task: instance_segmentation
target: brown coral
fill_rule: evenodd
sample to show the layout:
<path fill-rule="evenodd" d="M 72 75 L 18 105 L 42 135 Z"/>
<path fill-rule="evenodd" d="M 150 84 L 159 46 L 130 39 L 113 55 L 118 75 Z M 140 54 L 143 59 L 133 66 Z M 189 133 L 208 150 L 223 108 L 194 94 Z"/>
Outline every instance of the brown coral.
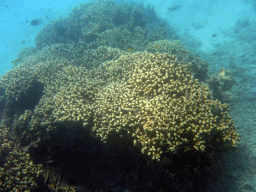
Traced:
<path fill-rule="evenodd" d="M 35 180 L 42 172 L 42 165 L 38 165 L 34 164 L 30 157 L 28 153 L 21 150 L 17 143 L 8 138 L 9 132 L 9 128 L 1 124 L 0 127 L 0 142 L 1 146 L 0 151 L 1 158 L 0 165 L 0 191 L 30 191 L 30 189 L 34 189 L 37 184 Z"/>
<path fill-rule="evenodd" d="M 41 94 L 36 96 L 37 103 L 29 108 L 25 107 L 11 114 L 4 114 L 8 123 L 18 118 L 18 125 L 22 127 L 25 136 L 33 143 L 37 144 L 52 137 L 52 145 L 57 145 L 65 141 L 64 147 L 72 147 L 77 136 L 71 134 L 77 131 L 82 134 L 88 133 L 92 137 L 96 135 L 104 142 L 108 142 L 112 139 L 120 140 L 131 138 L 131 143 L 150 159 L 169 163 L 168 154 L 177 154 L 181 152 L 197 151 L 201 154 L 208 153 L 208 157 L 220 151 L 237 146 L 237 134 L 231 118 L 228 114 L 228 106 L 212 99 L 208 87 L 194 77 L 193 67 L 193 63 L 183 62 L 173 55 L 167 54 L 161 46 L 163 53 L 151 53 L 145 52 L 125 53 L 116 48 L 104 47 L 84 51 L 86 56 L 81 56 L 80 49 L 76 52 L 73 46 L 69 46 L 62 44 L 55 44 L 44 48 L 36 53 L 33 57 L 28 57 L 10 72 L 1 77 L 0 86 L 6 90 L 1 96 L 2 101 L 7 101 L 7 111 L 16 104 L 20 104 L 27 95 L 36 88 L 35 84 L 44 86 Z M 186 53 L 178 42 L 169 43 L 163 40 L 162 44 L 181 55 Z M 58 134 L 65 130 L 70 139 L 66 135 L 58 141 Z M 71 53 L 70 57 L 64 57 L 65 53 Z M 152 43 L 149 47 L 160 46 Z M 169 47 L 169 44 L 178 46 Z M 17 142 L 21 140 L 18 136 Z M 80 55 L 75 59 L 75 55 Z M 52 146 L 48 146 L 50 151 Z"/>

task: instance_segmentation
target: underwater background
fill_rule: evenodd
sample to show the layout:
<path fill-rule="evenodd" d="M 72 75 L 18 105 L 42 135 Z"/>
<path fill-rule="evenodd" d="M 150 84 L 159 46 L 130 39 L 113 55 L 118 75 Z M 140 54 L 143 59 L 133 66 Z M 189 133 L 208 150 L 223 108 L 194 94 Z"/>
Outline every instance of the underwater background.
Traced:
<path fill-rule="evenodd" d="M 256 2 L 252 0 L 215 0 L 211 1 L 189 0 L 145 0 L 137 1 L 127 0 L 105 1 L 61 1 L 1 0 L 0 5 L 0 66 L 0 143 L 0 191 L 178 191 L 223 191 L 252 192 L 256 191 L 256 33 Z"/>

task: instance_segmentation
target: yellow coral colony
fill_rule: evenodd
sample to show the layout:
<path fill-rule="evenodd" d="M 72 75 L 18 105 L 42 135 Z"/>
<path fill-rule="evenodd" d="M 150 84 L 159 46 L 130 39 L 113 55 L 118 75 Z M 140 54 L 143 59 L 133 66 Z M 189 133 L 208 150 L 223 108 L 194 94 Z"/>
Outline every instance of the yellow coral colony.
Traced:
<path fill-rule="evenodd" d="M 193 150 L 200 152 L 210 151 L 210 153 L 237 145 L 237 134 L 231 118 L 228 113 L 228 105 L 212 100 L 209 88 L 194 78 L 190 71 L 191 64 L 178 62 L 175 56 L 164 53 L 149 53 L 134 52 L 120 55 L 117 59 L 103 62 L 99 68 L 88 70 L 84 67 L 72 66 L 66 61 L 58 62 L 50 61 L 37 65 L 32 62 L 17 67 L 0 80 L 6 89 L 6 99 L 19 99 L 21 94 L 31 87 L 31 79 L 36 76 L 39 83 L 44 83 L 44 93 L 34 111 L 27 110 L 18 119 L 28 123 L 28 130 L 35 130 L 39 127 L 44 127 L 49 131 L 56 128 L 53 123 L 64 123 L 68 121 L 80 121 L 85 128 L 90 128 L 93 124 L 92 131 L 106 143 L 114 132 L 122 139 L 125 133 L 133 136 L 133 144 L 140 149 L 142 153 L 147 155 L 154 160 L 160 161 L 162 156 L 168 153 L 174 153 Z M 32 162 L 28 156 L 12 147 L 14 152 L 8 157 L 11 161 L 13 153 L 26 157 L 24 165 Z M 31 175 L 41 172 L 42 167 L 33 165 L 27 172 Z M 10 169 L 8 173 L 2 171 L 1 176 L 11 175 L 13 171 L 17 174 L 16 170 Z M 21 164 L 17 164 L 20 171 L 27 169 Z M 27 188 L 31 188 L 36 184 L 31 181 Z M 9 165 L 5 165 L 2 169 L 8 169 Z M 8 189 L 8 183 L 4 183 L 6 189 Z M 19 77 L 26 77 L 24 81 Z M 10 182 L 14 182 L 10 176 Z M 27 75 L 23 76 L 26 70 Z M 19 182 L 14 185 L 19 186 Z M 50 69 L 51 73 L 46 72 Z"/>
<path fill-rule="evenodd" d="M 134 145 L 140 147 L 142 152 L 159 161 L 162 153 L 167 152 L 176 152 L 180 150 L 186 151 L 187 150 L 205 151 L 206 147 L 213 147 L 211 143 L 216 143 L 216 146 L 221 143 L 225 146 L 236 146 L 237 142 L 237 134 L 234 130 L 234 126 L 230 117 L 227 112 L 228 106 L 217 101 L 211 100 L 211 94 L 208 87 L 198 82 L 189 72 L 190 64 L 183 63 L 179 63 L 175 57 L 167 54 L 150 54 L 146 53 L 136 53 L 126 56 L 120 58 L 116 61 L 111 61 L 105 64 L 106 69 L 114 76 L 119 76 L 120 80 L 111 83 L 98 93 L 98 98 L 95 105 L 96 114 L 95 123 L 93 129 L 102 140 L 106 141 L 111 132 L 119 132 L 121 137 L 123 130 L 132 135 L 134 139 Z"/>
<path fill-rule="evenodd" d="M 34 188 L 37 184 L 34 179 L 39 176 L 43 172 L 43 168 L 41 164 L 34 164 L 28 153 L 21 150 L 15 142 L 10 140 L 7 137 L 9 129 L 0 123 L 0 154 L 5 161 L 3 165 L 1 165 L 0 170 L 0 191 L 29 191 Z"/>

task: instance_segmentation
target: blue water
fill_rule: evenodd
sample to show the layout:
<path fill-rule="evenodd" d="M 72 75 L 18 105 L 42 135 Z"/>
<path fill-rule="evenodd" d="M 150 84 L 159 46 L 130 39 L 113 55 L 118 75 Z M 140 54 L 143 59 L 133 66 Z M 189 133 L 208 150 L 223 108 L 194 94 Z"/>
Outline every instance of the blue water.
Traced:
<path fill-rule="evenodd" d="M 256 44 L 256 0 L 142 0 L 137 2 L 147 5 L 154 6 L 157 16 L 167 21 L 173 29 L 176 38 L 184 44 L 188 50 L 200 55 L 205 61 L 209 63 L 209 73 L 213 74 L 222 68 L 228 69 L 233 73 L 236 83 L 229 97 L 235 101 L 230 103 L 231 107 L 231 114 L 238 128 L 241 140 L 240 149 L 247 147 L 248 151 L 236 154 L 231 154 L 230 157 L 237 156 L 240 163 L 236 162 L 230 166 L 237 172 L 234 176 L 239 178 L 239 172 L 249 171 L 241 177 L 241 191 L 250 191 L 248 185 L 256 190 L 256 174 L 254 170 L 256 157 L 256 153 L 255 149 L 256 143 Z M 77 4 L 91 2 L 83 0 L 63 0 L 59 1 L 55 0 L 16 0 L 12 1 L 4 0 L 0 0 L 0 76 L 12 69 L 12 62 L 17 58 L 19 51 L 26 47 L 35 46 L 34 38 L 45 26 L 53 21 L 67 16 Z M 40 24 L 34 26 L 30 24 L 34 20 L 38 20 Z M 127 2 L 133 3 L 137 1 L 131 1 L 117 0 L 118 3 Z M 243 166 L 236 168 L 242 164 L 252 165 L 251 167 Z"/>
<path fill-rule="evenodd" d="M 61 17 L 67 16 L 72 10 L 75 5 L 82 3 L 89 2 L 87 1 L 83 1 L 65 0 L 61 1 L 45 0 L 44 1 L 38 0 L 17 0 L 11 1 L 5 0 L 1 0 L 0 3 L 0 60 L 1 62 L 0 75 L 4 74 L 8 70 L 12 69 L 12 65 L 11 61 L 15 60 L 18 54 L 21 49 L 30 46 L 34 46 L 34 39 L 37 33 L 44 27 L 49 23 Z M 32 26 L 30 22 L 35 19 L 41 19 L 41 25 Z"/>

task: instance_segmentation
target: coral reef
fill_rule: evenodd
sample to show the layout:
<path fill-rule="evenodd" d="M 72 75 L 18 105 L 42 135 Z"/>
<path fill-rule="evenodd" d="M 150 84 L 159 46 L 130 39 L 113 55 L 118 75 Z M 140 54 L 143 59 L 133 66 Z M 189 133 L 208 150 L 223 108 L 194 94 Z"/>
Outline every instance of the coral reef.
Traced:
<path fill-rule="evenodd" d="M 92 138 L 99 139 L 104 143 L 114 143 L 118 140 L 127 140 L 127 148 L 131 143 L 143 153 L 148 156 L 148 162 L 158 161 L 161 166 L 170 165 L 165 169 L 166 173 L 174 174 L 170 164 L 174 154 L 185 154 L 192 151 L 214 160 L 219 153 L 237 146 L 237 134 L 231 118 L 228 114 L 228 105 L 212 100 L 209 88 L 194 78 L 192 71 L 192 63 L 185 63 L 180 61 L 174 56 L 164 53 L 134 52 L 136 53 L 124 53 L 105 61 L 97 67 L 89 70 L 85 67 L 72 65 L 68 59 L 57 56 L 34 65 L 34 56 L 30 62 L 24 62 L 2 77 L 0 86 L 7 89 L 3 98 L 7 100 L 7 105 L 4 116 L 14 121 L 18 117 L 17 126 L 12 127 L 13 131 L 20 130 L 23 134 L 15 138 L 30 151 L 35 146 L 40 145 L 48 140 L 52 140 L 49 153 L 53 150 L 53 146 L 64 141 L 52 138 L 61 137 L 59 130 L 64 128 L 71 133 L 75 130 L 82 133 L 89 131 Z M 78 136 L 62 136 L 68 142 L 62 147 L 71 149 L 75 144 Z M 99 47 L 102 51 L 96 51 L 96 54 L 103 54 L 104 59 L 109 53 L 118 52 L 115 48 Z M 36 92 L 39 93 L 34 99 L 32 106 L 24 106 L 24 98 Z M 14 106 L 21 106 L 13 113 L 9 112 Z M 30 140 L 31 144 L 24 141 Z"/>
<path fill-rule="evenodd" d="M 167 26 L 166 24 L 160 24 L 163 26 L 159 26 L 159 18 L 153 15 L 149 16 L 148 12 L 155 12 L 149 7 L 145 8 L 141 6 L 132 6 L 129 4 L 120 4 L 110 1 L 99 1 L 80 5 L 74 8 L 71 14 L 66 18 L 58 20 L 48 25 L 39 33 L 35 39 L 37 48 L 40 49 L 48 45 L 60 43 L 74 43 L 78 45 L 82 45 L 86 47 L 95 49 L 99 46 L 106 46 L 115 47 L 127 51 L 130 47 L 135 51 L 142 50 L 150 42 L 166 38 L 168 33 Z"/>
<path fill-rule="evenodd" d="M 180 154 L 192 151 L 203 154 L 208 158 L 215 159 L 218 153 L 232 148 L 237 145 L 237 134 L 231 118 L 228 114 L 228 105 L 212 100 L 209 88 L 193 77 L 193 64 L 180 61 L 174 56 L 164 53 L 153 53 L 142 52 L 128 53 L 122 52 L 115 48 L 101 47 L 95 50 L 95 59 L 87 59 L 87 66 L 96 66 L 88 71 L 88 67 L 79 66 L 61 55 L 61 51 L 54 56 L 52 52 L 47 52 L 52 47 L 46 47 L 37 53 L 37 56 L 29 57 L 11 71 L 5 74 L 1 79 L 1 87 L 6 90 L 1 100 L 7 100 L 4 117 L 13 121 L 18 117 L 17 126 L 12 127 L 13 131 L 20 130 L 25 134 L 15 138 L 30 150 L 35 146 L 41 145 L 41 143 L 60 135 L 59 130 L 69 125 L 67 130 L 71 131 L 74 129 L 80 132 L 89 131 L 93 139 L 99 137 L 102 142 L 110 143 L 126 138 L 128 143 L 133 143 L 135 148 L 140 149 L 142 154 L 149 156 L 148 162 L 156 160 L 164 166 L 170 164 L 170 160 L 174 154 Z M 78 136 L 67 139 L 68 143 L 64 146 L 72 148 Z M 179 47 L 171 49 L 182 56 L 184 51 Z M 44 54 L 52 54 L 47 60 L 42 59 Z M 96 55 L 101 55 L 101 61 L 96 62 Z M 58 143 L 62 142 L 55 139 L 51 144 Z M 169 168 L 165 168 L 166 172 L 174 172 Z M 54 44 L 53 47 L 67 46 Z M 26 103 L 25 99 L 29 99 L 30 104 Z M 24 141 L 30 140 L 31 144 Z M 173 41 L 171 45 L 177 45 Z"/>
<path fill-rule="evenodd" d="M 146 11 L 152 12 L 153 9 L 114 3 L 110 1 L 99 1 L 82 5 L 75 8 L 69 17 L 54 22 L 42 30 L 36 38 L 37 48 L 26 48 L 13 62 L 15 67 L 0 78 L 0 139 L 1 145 L 0 174 L 1 190 L 10 191 L 32 191 L 40 188 L 51 191 L 140 191 L 159 191 L 166 187 L 172 191 L 199 188 L 198 180 L 211 173 L 212 166 L 216 164 L 219 154 L 237 148 L 238 136 L 231 118 L 228 113 L 228 105 L 220 103 L 212 94 L 206 83 L 209 78 L 207 64 L 198 57 L 187 51 L 180 41 L 167 41 L 166 26 L 154 26 L 154 19 L 147 16 Z M 228 90 L 232 84 L 232 78 L 225 69 L 216 76 L 223 85 L 219 92 Z M 189 178 L 192 184 L 183 184 Z M 179 161 L 179 166 L 174 165 Z"/>
<path fill-rule="evenodd" d="M 189 65 L 185 63 L 179 63 L 175 57 L 164 54 L 145 54 L 136 53 L 119 59 L 112 62 L 106 63 L 105 68 L 109 71 L 114 71 L 118 70 L 123 77 L 120 81 L 109 84 L 97 94 L 99 99 L 96 100 L 96 113 L 93 130 L 105 141 L 109 138 L 112 132 L 118 132 L 122 138 L 123 131 L 132 134 L 135 146 L 139 146 L 142 152 L 160 161 L 161 154 L 165 153 L 192 150 L 200 151 L 204 152 L 206 148 L 212 152 L 237 145 L 237 135 L 234 131 L 234 126 L 230 117 L 227 113 L 228 106 L 217 101 L 213 101 L 208 87 L 200 84 L 196 78 L 195 80 L 189 71 Z"/>
<path fill-rule="evenodd" d="M 0 141 L 1 145 L 0 152 L 1 157 L 0 166 L 1 164 L 0 173 L 0 191 L 29 191 L 37 186 L 35 179 L 39 177 L 43 170 L 42 165 L 38 164 L 34 164 L 31 158 L 30 159 L 30 154 L 22 150 L 17 143 L 9 138 L 9 130 L 2 123 L 0 126 L 0 137 L 1 137 Z"/>

